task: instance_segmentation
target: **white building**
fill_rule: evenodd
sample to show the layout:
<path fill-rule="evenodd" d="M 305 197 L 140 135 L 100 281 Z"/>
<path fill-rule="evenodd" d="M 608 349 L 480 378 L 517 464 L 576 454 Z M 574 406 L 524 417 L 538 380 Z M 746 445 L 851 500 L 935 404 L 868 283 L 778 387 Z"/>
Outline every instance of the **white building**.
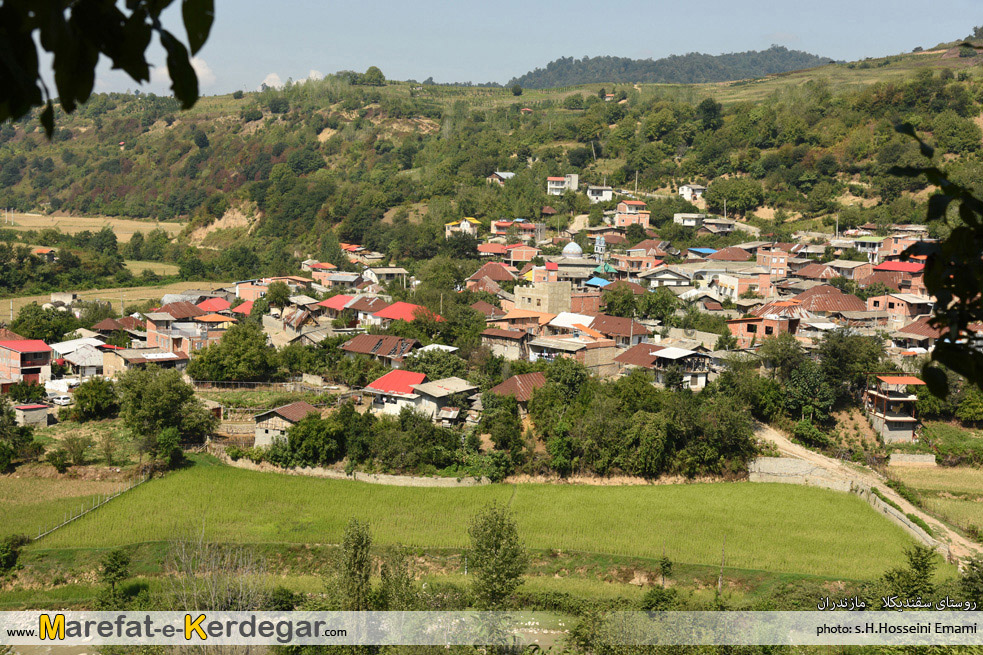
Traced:
<path fill-rule="evenodd" d="M 700 199 L 706 190 L 705 186 L 693 184 L 681 185 L 679 189 L 679 195 L 689 202 Z"/>
<path fill-rule="evenodd" d="M 568 174 L 561 177 L 547 177 L 547 195 L 562 196 L 568 190 L 573 191 L 577 191 L 579 187 L 579 174 Z"/>
<path fill-rule="evenodd" d="M 597 186 L 589 185 L 587 188 L 586 195 L 591 203 L 608 202 L 613 199 L 613 191 L 612 187 L 606 186 Z"/>
<path fill-rule="evenodd" d="M 684 227 L 697 228 L 702 227 L 704 219 L 708 216 L 706 214 L 690 213 L 676 213 L 673 217 L 674 223 L 681 225 Z"/>

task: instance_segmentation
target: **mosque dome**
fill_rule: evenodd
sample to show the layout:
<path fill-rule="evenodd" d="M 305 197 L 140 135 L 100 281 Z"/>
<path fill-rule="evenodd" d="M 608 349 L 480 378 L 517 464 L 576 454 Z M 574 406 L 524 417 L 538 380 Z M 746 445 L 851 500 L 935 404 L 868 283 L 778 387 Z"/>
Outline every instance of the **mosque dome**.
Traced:
<path fill-rule="evenodd" d="M 579 257 L 583 255 L 583 250 L 576 242 L 572 241 L 566 244 L 562 250 L 562 255 L 566 257 Z"/>

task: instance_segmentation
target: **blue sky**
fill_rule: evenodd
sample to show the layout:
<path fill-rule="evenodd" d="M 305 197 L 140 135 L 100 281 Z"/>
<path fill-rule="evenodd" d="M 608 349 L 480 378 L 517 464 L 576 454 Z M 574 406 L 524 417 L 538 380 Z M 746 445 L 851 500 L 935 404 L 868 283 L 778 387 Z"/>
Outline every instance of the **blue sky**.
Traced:
<path fill-rule="evenodd" d="M 764 49 L 775 43 L 844 61 L 894 54 L 967 36 L 974 24 L 983 24 L 979 0 L 827 0 L 821 3 L 798 0 L 708 0 L 698 3 L 672 1 L 502 0 L 495 2 L 455 2 L 443 0 L 348 2 L 305 0 L 216 0 L 216 22 L 210 38 L 195 61 L 204 95 L 257 88 L 264 80 L 271 83 L 378 65 L 389 78 L 422 80 L 432 75 L 436 81 L 504 82 L 559 57 L 611 55 L 639 58 L 655 58 L 698 51 L 712 54 Z M 131 90 L 138 87 L 122 73 L 101 67 L 96 90 Z M 161 65 L 145 90 L 160 93 L 168 90 L 166 71 Z M 185 36 L 175 7 L 164 18 L 176 33 Z M 163 63 L 163 52 L 154 46 L 153 61 Z"/>

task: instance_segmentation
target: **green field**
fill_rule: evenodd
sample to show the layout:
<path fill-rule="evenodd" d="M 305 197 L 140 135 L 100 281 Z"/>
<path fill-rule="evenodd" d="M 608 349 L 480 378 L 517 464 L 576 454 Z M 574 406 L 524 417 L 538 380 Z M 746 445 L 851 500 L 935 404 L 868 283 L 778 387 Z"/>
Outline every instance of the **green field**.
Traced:
<path fill-rule="evenodd" d="M 123 486 L 121 482 L 87 480 L 28 478 L 18 478 L 9 475 L 0 477 L 0 534 L 20 533 L 36 536 L 39 528 L 50 528 L 64 520 L 67 513 L 77 513 L 81 506 L 89 506 L 97 496 L 113 493 Z"/>
<path fill-rule="evenodd" d="M 970 528 L 983 529 L 983 470 L 969 467 L 891 467 L 890 474 L 918 492 L 928 510 L 943 520 L 964 529 Z"/>
<path fill-rule="evenodd" d="M 523 484 L 447 489 L 392 487 L 245 471 L 229 467 L 200 465 L 179 471 L 140 487 L 94 513 L 42 540 L 36 548 L 95 548 L 170 539 L 204 529 L 207 538 L 218 541 L 248 543 L 337 543 L 350 516 L 369 521 L 377 543 L 429 548 L 462 548 L 467 542 L 467 519 L 488 502 L 510 503 L 516 513 L 522 535 L 530 548 L 568 550 L 636 557 L 659 557 L 664 545 L 680 563 L 711 565 L 720 563 L 721 548 L 726 537 L 728 566 L 742 569 L 860 579 L 873 578 L 899 562 L 908 539 L 900 529 L 883 519 L 857 497 L 804 487 L 740 483 L 613 487 Z M 31 530 L 31 523 L 8 522 L 10 531 Z"/>

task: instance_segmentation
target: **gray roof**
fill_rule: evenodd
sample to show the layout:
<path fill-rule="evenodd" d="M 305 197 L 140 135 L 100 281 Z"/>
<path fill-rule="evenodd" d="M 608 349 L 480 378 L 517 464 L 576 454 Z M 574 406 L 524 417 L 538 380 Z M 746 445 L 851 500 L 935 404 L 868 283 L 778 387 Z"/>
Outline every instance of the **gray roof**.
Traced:
<path fill-rule="evenodd" d="M 437 398 L 442 398 L 457 393 L 467 393 L 479 388 L 458 377 L 450 377 L 410 386 L 422 394 Z"/>
<path fill-rule="evenodd" d="M 79 366 L 103 366 L 103 352 L 93 346 L 86 344 L 69 354 L 65 355 L 64 359 L 74 365 Z"/>
<path fill-rule="evenodd" d="M 145 318 L 154 321 L 172 321 L 176 319 L 173 316 L 165 312 L 152 312 L 144 314 Z"/>

